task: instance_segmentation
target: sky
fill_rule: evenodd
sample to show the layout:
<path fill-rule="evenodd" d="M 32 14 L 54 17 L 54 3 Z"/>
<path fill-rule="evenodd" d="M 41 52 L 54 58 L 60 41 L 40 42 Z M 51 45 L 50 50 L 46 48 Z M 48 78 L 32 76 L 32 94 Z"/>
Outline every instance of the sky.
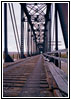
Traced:
<path fill-rule="evenodd" d="M 8 51 L 11 52 L 17 52 L 16 44 L 15 41 L 14 34 L 11 21 L 9 10 L 8 6 L 7 9 L 7 13 L 8 17 L 7 15 L 8 24 L 7 22 L 8 27 L 7 31 L 8 29 Z M 20 4 L 16 3 L 13 3 L 15 13 L 17 25 L 18 29 L 19 37 L 21 36 L 21 11 Z M 60 27 L 59 17 L 58 20 L 58 40 L 61 41 L 61 46 L 59 46 L 59 49 L 64 49 L 65 47 L 63 38 L 62 34 L 61 25 Z M 2 4 L 2 11 L 3 9 L 2 14 L 2 38 L 3 48 L 3 52 L 4 50 L 4 7 Z M 26 38 L 27 30 L 25 30 L 25 39 L 24 50 L 26 53 L 27 49 L 26 42 Z M 54 38 L 55 39 L 53 36 L 53 31 L 54 23 L 54 19 L 53 17 L 51 30 L 52 38 L 53 39 Z M 54 11 L 52 11 L 53 16 L 54 15 Z M 54 33 L 55 35 L 55 31 L 54 29 Z M 56 47 L 51 48 L 53 49 Z M 26 25 L 26 24 L 25 23 L 25 25 Z M 25 27 L 26 29 L 26 26 Z"/>

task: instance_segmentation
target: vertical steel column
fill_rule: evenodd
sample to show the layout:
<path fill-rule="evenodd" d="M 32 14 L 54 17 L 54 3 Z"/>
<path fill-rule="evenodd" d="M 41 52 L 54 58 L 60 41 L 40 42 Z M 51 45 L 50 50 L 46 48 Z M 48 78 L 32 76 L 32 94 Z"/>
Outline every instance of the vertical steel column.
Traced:
<path fill-rule="evenodd" d="M 50 21 L 48 19 L 47 30 L 48 28 L 47 37 L 47 50 L 49 53 L 49 42 L 50 42 L 49 38 L 50 32 L 49 28 L 50 24 Z M 48 15 L 48 17 L 49 17 L 49 16 Z"/>
<path fill-rule="evenodd" d="M 34 42 L 34 54 L 36 54 L 36 42 Z"/>
<path fill-rule="evenodd" d="M 7 41 L 7 3 L 4 3 L 4 61 L 7 62 L 13 62 L 13 60 L 8 54 Z"/>
<path fill-rule="evenodd" d="M 35 41 L 35 54 L 37 54 L 37 43 Z"/>
<path fill-rule="evenodd" d="M 32 43 L 31 41 L 32 45 L 32 56 L 33 54 L 33 31 L 31 34 L 32 39 L 31 37 L 32 41 Z"/>
<path fill-rule="evenodd" d="M 34 40 L 34 35 L 32 38 L 32 55 L 35 55 L 36 51 L 36 44 Z"/>
<path fill-rule="evenodd" d="M 45 30 L 44 30 L 44 52 L 48 51 L 48 47 L 47 46 L 48 46 L 48 43 L 45 42 L 49 40 L 47 40 L 48 39 L 48 33 L 46 34 L 47 31 L 47 27 L 48 27 L 48 21 L 49 21 L 49 12 L 50 12 L 51 3 L 45 5 L 47 5 L 47 11 L 46 11 L 46 15 L 45 15 L 45 25 L 44 26 L 45 26 Z M 46 45 L 47 45 L 47 46 Z M 47 47 L 47 48 L 46 47 Z"/>
<path fill-rule="evenodd" d="M 35 56 L 35 52 L 36 46 L 35 41 L 33 41 L 33 53 Z"/>
<path fill-rule="evenodd" d="M 31 56 L 32 54 L 32 28 L 31 30 Z"/>
<path fill-rule="evenodd" d="M 24 16 L 24 12 L 22 6 L 21 7 L 21 58 L 25 58 L 24 51 L 24 21 L 23 20 Z"/>
<path fill-rule="evenodd" d="M 37 44 L 36 42 L 35 54 L 37 54 Z"/>
<path fill-rule="evenodd" d="M 50 8 L 49 19 L 49 52 L 51 52 L 51 10 Z"/>
<path fill-rule="evenodd" d="M 38 54 L 38 48 L 36 43 L 36 54 Z"/>
<path fill-rule="evenodd" d="M 5 55 L 8 55 L 7 42 L 7 5 L 8 4 L 4 3 L 4 45 L 5 43 L 4 51 Z"/>
<path fill-rule="evenodd" d="M 58 50 L 58 25 L 57 12 L 57 5 L 55 3 L 55 32 L 56 30 L 55 35 L 55 49 Z M 55 63 L 57 67 L 58 65 L 58 60 L 55 60 Z M 54 55 L 58 57 L 58 53 L 57 53 Z"/>
<path fill-rule="evenodd" d="M 29 56 L 31 56 L 31 28 L 29 23 Z"/>
<path fill-rule="evenodd" d="M 58 50 L 58 26 L 57 13 L 57 5 L 55 3 L 55 30 L 56 28 L 55 32 L 56 30 L 55 34 L 56 32 L 55 36 L 56 46 L 56 50 Z"/>
<path fill-rule="evenodd" d="M 27 23 L 27 32 L 28 30 L 27 39 L 27 56 L 29 56 L 29 23 Z"/>
<path fill-rule="evenodd" d="M 43 44 L 44 48 L 44 52 L 47 52 L 48 50 L 48 31 L 45 31 L 45 36 L 44 34 L 45 38 L 45 47 Z M 47 25 L 48 26 L 47 24 L 46 29 L 48 29 Z"/>
<path fill-rule="evenodd" d="M 32 56 L 33 54 L 33 34 L 32 36 Z"/>
<path fill-rule="evenodd" d="M 33 56 L 34 54 L 34 39 L 33 41 Z"/>
<path fill-rule="evenodd" d="M 45 35 L 46 33 L 45 37 L 46 35 L 45 40 L 46 42 L 45 43 L 46 47 L 45 45 L 45 51 L 48 52 L 48 31 L 46 31 Z M 46 29 L 48 30 L 48 25 L 47 23 Z"/>
<path fill-rule="evenodd" d="M 36 54 L 38 54 L 38 44 L 36 44 Z"/>
<path fill-rule="evenodd" d="M 51 14 L 50 15 L 51 12 L 50 10 L 49 14 L 48 18 L 49 16 L 47 27 L 48 32 L 47 30 L 46 33 L 47 31 L 46 38 L 46 46 L 47 44 L 46 53 L 47 51 L 50 52 L 51 50 L 51 16 L 50 18 Z"/>

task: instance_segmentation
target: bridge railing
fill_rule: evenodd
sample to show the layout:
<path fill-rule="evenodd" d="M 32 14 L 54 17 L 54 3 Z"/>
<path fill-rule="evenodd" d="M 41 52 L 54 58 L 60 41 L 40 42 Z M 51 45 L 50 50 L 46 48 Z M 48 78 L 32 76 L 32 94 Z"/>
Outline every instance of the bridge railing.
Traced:
<path fill-rule="evenodd" d="M 60 50 L 49 52 L 47 52 L 43 54 L 45 57 L 49 59 L 49 61 L 55 63 L 55 65 L 59 67 L 60 69 L 61 67 L 61 62 L 64 61 L 62 62 L 68 63 L 68 56 L 67 58 L 68 53 L 68 49 L 62 49 L 64 50 Z M 57 63 L 57 64 L 56 65 L 56 63 Z"/>

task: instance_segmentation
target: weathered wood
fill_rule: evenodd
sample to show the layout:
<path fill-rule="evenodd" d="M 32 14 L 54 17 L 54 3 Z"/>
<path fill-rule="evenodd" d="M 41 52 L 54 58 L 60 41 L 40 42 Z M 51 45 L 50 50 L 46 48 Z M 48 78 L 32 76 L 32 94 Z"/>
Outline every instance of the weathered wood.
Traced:
<path fill-rule="evenodd" d="M 4 65 L 3 72 L 6 72 L 14 68 L 21 66 L 21 65 L 26 63 L 28 61 L 32 60 L 34 58 L 38 58 L 40 56 L 34 56 L 36 57 L 31 57 L 29 60 L 29 57 L 24 59 L 19 60 L 11 63 L 4 63 L 3 67 Z"/>
<path fill-rule="evenodd" d="M 4 70 L 3 77 L 3 96 L 6 97 L 16 97 L 14 96 L 19 97 L 52 97 L 54 96 L 52 91 L 49 90 L 49 85 L 47 79 L 46 81 L 46 76 L 44 67 L 43 65 L 44 61 L 42 55 L 36 57 L 35 56 L 33 57 L 30 57 L 33 59 L 28 58 L 30 59 L 28 59 L 24 62 L 23 60 L 22 64 L 20 63 L 7 67 L 3 68 L 5 69 L 9 69 L 5 71 Z"/>
<path fill-rule="evenodd" d="M 67 63 L 68 61 L 68 59 L 67 58 L 63 58 L 52 56 L 53 55 L 44 54 L 44 56 L 49 56 L 47 57 L 53 58 L 57 60 L 59 60 Z"/>
<path fill-rule="evenodd" d="M 68 80 L 67 82 L 68 79 L 67 75 L 62 71 L 64 70 L 62 70 L 57 67 L 56 66 L 55 64 L 51 63 L 54 68 L 59 75 L 60 75 L 67 85 L 68 85 Z"/>
<path fill-rule="evenodd" d="M 54 96 L 57 97 L 63 97 L 59 90 L 56 89 L 52 92 L 54 92 Z"/>
<path fill-rule="evenodd" d="M 55 81 L 52 76 L 50 70 L 49 72 L 49 68 L 46 67 L 48 67 L 46 63 L 46 61 L 44 61 L 44 65 L 46 73 L 47 80 L 49 85 L 49 90 L 52 91 L 53 91 L 55 97 L 63 97 L 61 93 L 58 89 L 58 87 Z M 50 74 L 49 75 L 49 73 L 50 73 Z"/>
<path fill-rule="evenodd" d="M 22 91 L 23 86 L 24 88 L 25 83 L 27 80 L 27 79 L 34 69 L 36 67 L 34 65 L 36 64 L 39 58 L 39 56 L 34 56 L 36 57 L 31 57 L 31 59 L 29 58 L 24 61 L 23 59 L 22 62 L 18 63 L 19 64 L 12 65 L 8 67 L 3 68 L 8 70 L 4 71 L 3 76 L 3 96 L 6 97 L 8 96 L 9 97 L 15 96 L 13 97 L 17 96 L 18 98 L 18 94 Z"/>
<path fill-rule="evenodd" d="M 49 67 L 50 71 L 52 74 L 60 90 L 66 93 L 67 95 L 68 93 L 68 88 L 67 81 L 64 77 L 62 74 L 62 76 L 60 75 L 62 72 L 62 70 L 60 74 L 57 72 L 52 64 L 48 62 L 46 62 L 48 67 Z"/>
<path fill-rule="evenodd" d="M 41 71 L 42 61 L 42 57 L 41 55 L 37 63 L 35 68 L 29 77 L 25 85 L 25 88 L 23 88 L 19 95 L 21 96 L 25 95 L 23 96 L 32 96 L 30 97 L 34 96 L 38 96 L 40 91 L 40 87 L 39 89 L 40 85 L 40 79 Z M 27 93 L 24 92 L 28 91 L 27 92 Z M 37 82 L 36 80 L 37 78 Z M 33 92 L 33 96 L 32 94 Z M 29 88 L 29 89 L 28 90 L 28 88 Z"/>
<path fill-rule="evenodd" d="M 62 49 L 64 50 L 60 50 L 49 52 L 46 53 L 48 54 L 57 53 L 64 52 L 68 52 L 68 49 Z"/>

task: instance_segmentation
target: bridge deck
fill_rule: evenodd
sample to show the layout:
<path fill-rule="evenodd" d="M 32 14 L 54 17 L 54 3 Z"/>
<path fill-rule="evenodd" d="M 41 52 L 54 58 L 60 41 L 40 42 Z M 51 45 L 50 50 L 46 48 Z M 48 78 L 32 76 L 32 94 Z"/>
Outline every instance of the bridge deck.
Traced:
<path fill-rule="evenodd" d="M 67 96 L 62 93 L 63 92 L 60 92 L 56 83 L 52 75 L 50 70 L 49 69 L 48 67 L 46 72 L 46 69 L 45 60 L 42 55 L 37 55 L 39 56 L 35 56 L 27 58 L 26 58 L 15 63 L 16 62 L 8 64 L 4 64 L 3 73 L 3 96 L 6 97 L 50 97 L 61 96 L 59 97 L 65 96 Z M 55 89 L 52 88 L 54 87 Z"/>

